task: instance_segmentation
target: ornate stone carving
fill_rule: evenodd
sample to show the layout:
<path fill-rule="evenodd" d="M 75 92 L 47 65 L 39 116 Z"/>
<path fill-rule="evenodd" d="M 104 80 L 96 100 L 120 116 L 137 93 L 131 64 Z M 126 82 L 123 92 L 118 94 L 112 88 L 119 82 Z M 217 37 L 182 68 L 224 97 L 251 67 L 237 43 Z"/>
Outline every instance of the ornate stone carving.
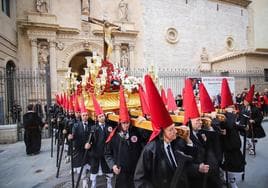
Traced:
<path fill-rule="evenodd" d="M 120 67 L 124 67 L 127 71 L 129 68 L 129 55 L 128 48 L 126 47 L 122 47 L 124 48 L 121 48 L 120 65 Z"/>
<path fill-rule="evenodd" d="M 64 49 L 65 45 L 63 42 L 59 41 L 56 43 L 56 46 L 59 51 L 60 49 L 60 51 Z"/>
<path fill-rule="evenodd" d="M 35 39 L 31 39 L 31 46 L 33 47 L 37 47 L 37 39 L 33 38 Z"/>
<path fill-rule="evenodd" d="M 47 41 L 41 41 L 43 42 L 39 42 L 38 45 L 38 62 L 41 70 L 42 69 L 43 69 L 46 63 L 47 65 L 48 61 L 49 51 L 49 46 Z"/>
<path fill-rule="evenodd" d="M 62 51 L 61 56 L 59 59 L 62 59 L 62 61 L 58 62 L 60 64 L 57 64 L 57 68 L 62 69 L 60 68 L 65 68 L 67 67 L 67 63 L 69 63 L 73 56 L 80 52 L 85 51 L 89 51 L 94 50 L 96 53 L 101 54 L 102 54 L 103 46 L 95 43 L 91 43 L 88 41 L 80 41 L 82 42 L 73 43 L 72 45 L 68 46 Z"/>
<path fill-rule="evenodd" d="M 119 20 L 122 21 L 128 21 L 128 3 L 125 2 L 125 0 L 121 0 L 119 3 L 118 7 L 119 11 Z"/>
<path fill-rule="evenodd" d="M 85 49 L 92 50 L 92 49 L 91 45 L 89 41 L 84 41 L 84 44 L 83 45 Z"/>
<path fill-rule="evenodd" d="M 205 63 L 209 62 L 209 59 L 208 54 L 205 47 L 203 47 L 202 50 L 202 52 L 200 56 L 201 63 Z"/>
<path fill-rule="evenodd" d="M 211 63 L 209 61 L 209 57 L 207 51 L 205 47 L 203 47 L 202 50 L 200 57 L 200 63 L 201 61 L 200 70 L 202 72 L 211 71 Z"/>
<path fill-rule="evenodd" d="M 55 40 L 56 36 L 56 32 L 54 31 L 37 30 L 36 30 L 27 30 L 27 34 L 30 39 L 33 38 L 33 39 L 36 38 L 44 38 L 50 40 Z"/>
<path fill-rule="evenodd" d="M 90 7 L 89 4 L 89 0 L 82 0 L 82 15 L 84 15 L 89 16 L 90 12 L 89 11 Z"/>
<path fill-rule="evenodd" d="M 166 35 L 166 39 L 169 43 L 174 44 L 178 42 L 179 38 L 177 30 L 174 28 L 168 28 Z"/>
<path fill-rule="evenodd" d="M 44 13 L 48 13 L 48 4 L 47 0 L 36 0 L 36 8 L 37 12 Z"/>

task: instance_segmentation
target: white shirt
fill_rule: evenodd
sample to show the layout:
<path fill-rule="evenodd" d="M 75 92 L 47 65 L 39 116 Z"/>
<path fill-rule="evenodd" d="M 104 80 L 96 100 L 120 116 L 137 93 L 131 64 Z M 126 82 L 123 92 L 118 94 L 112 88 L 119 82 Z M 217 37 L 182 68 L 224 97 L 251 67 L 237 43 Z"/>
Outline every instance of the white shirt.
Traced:
<path fill-rule="evenodd" d="M 88 123 L 88 122 L 83 122 L 84 131 L 85 129 L 86 131 L 86 127 Z"/>
<path fill-rule="evenodd" d="M 175 163 L 175 164 L 177 168 L 177 163 L 175 159 L 175 157 L 172 150 L 171 144 L 169 143 L 164 142 L 164 146 L 165 152 L 171 164 L 172 164 L 171 160 L 169 156 L 167 147 L 170 145 L 170 150 L 173 160 Z"/>
<path fill-rule="evenodd" d="M 105 124 L 99 123 L 100 128 L 103 130 L 104 130 L 104 128 Z"/>

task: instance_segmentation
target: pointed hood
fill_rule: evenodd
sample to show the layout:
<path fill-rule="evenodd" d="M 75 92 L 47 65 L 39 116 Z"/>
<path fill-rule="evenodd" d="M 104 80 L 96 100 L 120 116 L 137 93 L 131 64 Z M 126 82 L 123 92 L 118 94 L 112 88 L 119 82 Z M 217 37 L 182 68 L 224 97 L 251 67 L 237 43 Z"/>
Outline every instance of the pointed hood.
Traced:
<path fill-rule="evenodd" d="M 177 110 L 177 107 L 174 96 L 171 89 L 169 88 L 168 87 L 167 94 L 167 107 L 168 111 L 170 111 L 175 112 L 173 111 Z"/>
<path fill-rule="evenodd" d="M 70 100 L 68 96 L 67 95 L 65 104 L 66 110 L 67 111 L 69 111 Z"/>
<path fill-rule="evenodd" d="M 163 87 L 161 90 L 161 95 L 162 101 L 163 101 L 166 106 L 167 104 L 167 100 L 166 93 Z"/>
<path fill-rule="evenodd" d="M 75 102 L 74 111 L 76 112 L 80 112 L 80 108 L 78 100 L 78 95 L 76 95 L 75 98 Z"/>
<path fill-rule="evenodd" d="M 92 93 L 91 95 L 93 102 L 95 113 L 96 116 L 98 116 L 102 114 L 104 114 L 104 113 L 97 100 L 96 99 L 95 95 Z"/>
<path fill-rule="evenodd" d="M 173 122 L 165 106 L 164 102 L 163 102 L 155 85 L 152 80 L 152 78 L 148 75 L 146 75 L 145 78 L 145 83 L 146 89 L 148 96 L 148 101 L 150 110 L 153 132 L 150 137 L 149 142 L 153 140 L 154 138 L 158 136 L 161 131 L 161 129 L 164 129 L 173 124 Z"/>
<path fill-rule="evenodd" d="M 146 115 L 150 115 L 149 107 L 148 106 L 148 102 L 145 95 L 147 94 L 145 93 L 143 88 L 139 83 L 139 94 L 141 106 L 142 110 L 143 116 Z"/>
<path fill-rule="evenodd" d="M 64 93 L 63 100 L 63 107 L 65 111 L 67 107 L 66 97 L 66 93 Z"/>
<path fill-rule="evenodd" d="M 130 122 L 130 119 L 127 106 L 124 94 L 124 90 L 121 84 L 120 89 L 120 99 L 119 114 L 119 122 Z"/>
<path fill-rule="evenodd" d="M 55 97 L 56 102 L 59 106 L 60 104 L 60 98 L 58 94 L 56 94 Z"/>
<path fill-rule="evenodd" d="M 186 125 L 190 119 L 196 118 L 201 116 L 200 115 L 197 106 L 195 98 L 193 91 L 192 82 L 190 79 L 188 79 L 185 81 L 185 85 L 183 94 L 183 98 L 184 114 L 184 124 Z"/>
<path fill-rule="evenodd" d="M 72 112 L 74 111 L 73 100 L 72 101 L 73 97 L 70 97 L 68 103 L 69 104 L 68 107 L 69 112 L 73 111 Z"/>
<path fill-rule="evenodd" d="M 201 112 L 204 113 L 209 113 L 215 111 L 215 109 L 210 97 L 203 83 L 200 83 L 199 86 L 199 93 L 201 108 Z"/>
<path fill-rule="evenodd" d="M 80 107 L 81 113 L 87 113 L 88 112 L 85 105 L 83 96 L 82 95 L 80 103 Z"/>
<path fill-rule="evenodd" d="M 60 104 L 59 104 L 62 108 L 63 104 L 63 96 L 61 92 L 60 97 Z"/>
<path fill-rule="evenodd" d="M 250 89 L 246 96 L 244 100 L 245 100 L 249 103 L 252 103 L 254 97 L 254 93 L 255 85 L 252 85 L 250 88 Z"/>
<path fill-rule="evenodd" d="M 221 109 L 223 109 L 231 105 L 233 105 L 233 102 L 231 93 L 228 82 L 226 78 L 225 77 L 222 81 L 221 90 Z"/>

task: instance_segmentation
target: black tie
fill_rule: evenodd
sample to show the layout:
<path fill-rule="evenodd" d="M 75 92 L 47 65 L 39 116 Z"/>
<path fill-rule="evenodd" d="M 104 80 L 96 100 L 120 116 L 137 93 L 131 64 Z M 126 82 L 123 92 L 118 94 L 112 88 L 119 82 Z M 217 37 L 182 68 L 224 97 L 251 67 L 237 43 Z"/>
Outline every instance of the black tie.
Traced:
<path fill-rule="evenodd" d="M 169 144 L 167 147 L 167 149 L 168 153 L 171 165 L 173 169 L 176 169 L 176 164 L 173 158 L 171 152 L 171 148 Z"/>
<path fill-rule="evenodd" d="M 102 124 L 100 125 L 102 132 L 104 129 L 104 125 Z"/>
<path fill-rule="evenodd" d="M 87 132 L 87 124 L 88 123 L 84 122 L 84 131 Z"/>

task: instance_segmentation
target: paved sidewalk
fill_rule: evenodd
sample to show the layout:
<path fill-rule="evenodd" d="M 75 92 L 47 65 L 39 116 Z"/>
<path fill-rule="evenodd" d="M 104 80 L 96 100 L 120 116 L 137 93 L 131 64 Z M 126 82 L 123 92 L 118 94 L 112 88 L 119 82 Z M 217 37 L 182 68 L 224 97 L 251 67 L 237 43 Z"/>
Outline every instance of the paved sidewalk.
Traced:
<path fill-rule="evenodd" d="M 9 188 L 26 187 L 24 188 L 33 187 L 37 187 L 41 183 L 46 181 L 50 181 L 52 176 L 55 172 L 55 158 L 50 158 L 50 149 L 49 151 L 50 143 L 50 139 L 46 139 L 42 141 L 42 147 L 41 151 L 39 155 L 31 156 L 26 155 L 24 142 L 18 142 L 14 144 L 0 145 L 0 163 L 1 167 L 0 176 L 0 187 L 3 188 L 7 187 Z"/>
<path fill-rule="evenodd" d="M 30 156 L 25 155 L 25 147 L 24 142 L 18 142 L 14 144 L 0 145 L 0 188 L 50 188 L 54 187 L 56 188 L 71 187 L 71 177 L 69 173 L 70 167 L 70 163 L 66 164 L 62 161 L 62 166 L 59 178 L 56 178 L 56 167 L 55 163 L 56 159 L 56 151 L 55 149 L 53 158 L 50 157 L 50 139 L 43 139 L 41 151 L 40 155 Z M 268 184 L 268 151 L 267 147 L 268 143 L 268 136 L 263 139 L 259 140 L 256 147 L 257 155 L 256 157 L 247 155 L 246 178 L 244 182 L 241 181 L 239 175 L 239 188 L 266 188 Z M 105 187 L 105 178 L 98 178 L 98 188 Z M 265 130 L 268 134 L 268 121 L 264 121 L 263 126 Z"/>
<path fill-rule="evenodd" d="M 53 158 L 50 157 L 51 153 L 50 147 L 51 143 L 51 139 L 42 139 L 42 146 L 40 154 L 32 156 L 27 156 L 25 152 L 25 147 L 24 142 L 18 142 L 14 144 L 0 145 L 0 187 L 3 188 L 53 188 L 51 187 L 60 188 L 65 188 L 72 187 L 71 181 L 70 168 L 70 163 L 65 164 L 64 160 L 64 156 L 67 152 L 64 152 L 59 175 L 59 178 L 56 178 L 56 174 L 57 170 L 56 165 L 56 147 L 54 144 L 54 149 Z M 106 183 L 104 177 L 98 177 L 97 182 L 98 187 L 105 187 Z M 76 173 L 75 178 L 75 184 L 78 176 Z"/>

